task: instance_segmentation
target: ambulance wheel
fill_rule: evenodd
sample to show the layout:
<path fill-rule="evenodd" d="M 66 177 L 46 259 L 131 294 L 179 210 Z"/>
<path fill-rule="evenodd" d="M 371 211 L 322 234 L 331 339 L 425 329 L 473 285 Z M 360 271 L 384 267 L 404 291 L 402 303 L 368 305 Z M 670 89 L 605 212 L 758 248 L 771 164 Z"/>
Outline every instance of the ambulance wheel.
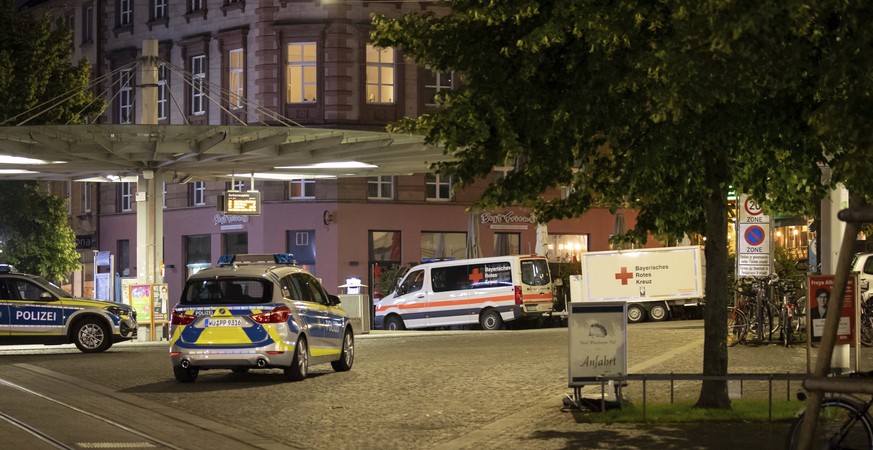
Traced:
<path fill-rule="evenodd" d="M 395 315 L 391 315 L 385 318 L 383 328 L 384 330 L 393 331 L 398 331 L 405 330 L 405 325 L 403 321 L 399 316 Z"/>
<path fill-rule="evenodd" d="M 655 304 L 650 308 L 649 312 L 649 316 L 652 321 L 663 321 L 669 319 L 669 311 L 665 304 Z"/>
<path fill-rule="evenodd" d="M 628 323 L 638 323 L 644 321 L 646 317 L 646 310 L 641 305 L 637 304 L 629 304 L 627 308 L 627 315 Z"/>
<path fill-rule="evenodd" d="M 199 369 L 191 367 L 187 368 L 184 368 L 180 366 L 174 366 L 173 368 L 174 376 L 178 382 L 187 383 L 193 383 L 197 378 L 199 374 Z"/>
<path fill-rule="evenodd" d="M 284 369 L 284 374 L 285 378 L 291 381 L 300 381 L 306 378 L 308 372 L 309 354 L 307 343 L 305 336 L 301 335 L 296 345 L 295 344 L 294 356 L 290 367 Z"/>
<path fill-rule="evenodd" d="M 493 309 L 487 309 L 481 314 L 480 321 L 481 328 L 484 330 L 498 330 L 503 328 L 503 322 L 502 318 L 500 314 L 497 310 Z"/>
<path fill-rule="evenodd" d="M 90 317 L 84 319 L 77 323 L 73 330 L 73 339 L 75 344 L 79 350 L 85 353 L 96 353 L 106 351 L 111 345 L 110 332 L 106 324 L 96 318 Z"/>

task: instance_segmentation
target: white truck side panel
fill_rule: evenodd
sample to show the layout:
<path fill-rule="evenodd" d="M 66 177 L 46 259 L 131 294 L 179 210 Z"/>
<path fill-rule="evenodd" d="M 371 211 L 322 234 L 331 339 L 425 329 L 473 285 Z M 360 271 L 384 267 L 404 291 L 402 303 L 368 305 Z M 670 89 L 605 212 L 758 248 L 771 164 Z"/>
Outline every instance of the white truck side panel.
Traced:
<path fill-rule="evenodd" d="M 578 296 L 572 301 L 613 301 L 620 300 L 632 302 L 661 300 L 698 299 L 704 297 L 703 254 L 702 248 L 698 246 L 674 247 L 583 253 L 581 260 L 581 275 L 577 280 L 571 280 L 571 296 Z"/>

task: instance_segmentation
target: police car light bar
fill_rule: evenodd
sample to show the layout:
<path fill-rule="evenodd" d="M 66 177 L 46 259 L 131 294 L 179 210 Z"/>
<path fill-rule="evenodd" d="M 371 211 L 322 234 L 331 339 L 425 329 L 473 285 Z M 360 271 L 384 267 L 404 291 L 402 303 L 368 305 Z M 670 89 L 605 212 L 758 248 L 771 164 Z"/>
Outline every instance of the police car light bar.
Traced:
<path fill-rule="evenodd" d="M 292 265 L 296 265 L 296 260 L 292 253 L 276 253 L 274 254 L 243 254 L 235 255 L 231 254 L 221 256 L 218 261 L 218 266 L 228 266 L 234 264 L 244 264 L 271 263 Z"/>
<path fill-rule="evenodd" d="M 0 264 L 0 273 L 15 273 L 19 272 L 15 269 L 15 267 L 9 264 Z"/>

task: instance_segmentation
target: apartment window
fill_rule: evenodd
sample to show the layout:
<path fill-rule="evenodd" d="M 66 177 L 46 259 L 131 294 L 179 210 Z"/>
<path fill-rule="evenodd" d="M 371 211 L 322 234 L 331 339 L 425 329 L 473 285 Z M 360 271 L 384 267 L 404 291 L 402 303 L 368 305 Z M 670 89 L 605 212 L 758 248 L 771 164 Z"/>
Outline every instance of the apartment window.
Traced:
<path fill-rule="evenodd" d="M 248 253 L 248 246 L 247 233 L 243 232 L 239 233 L 224 233 L 224 250 L 223 254 L 227 255 L 230 254 L 244 254 Z"/>
<path fill-rule="evenodd" d="M 207 234 L 205 235 L 190 235 L 184 237 L 185 245 L 185 254 L 186 278 L 196 273 L 202 269 L 211 266 L 211 236 Z"/>
<path fill-rule="evenodd" d="M 451 177 L 446 177 L 439 174 L 426 174 L 426 199 L 434 201 L 447 201 L 451 199 Z"/>
<path fill-rule="evenodd" d="M 240 48 L 229 51 L 229 69 L 228 77 L 229 99 L 229 106 L 231 110 L 240 109 L 243 105 L 245 79 L 244 74 L 244 50 Z"/>
<path fill-rule="evenodd" d="M 83 8 L 82 43 L 88 43 L 93 42 L 93 32 L 94 20 L 93 5 L 89 4 Z"/>
<path fill-rule="evenodd" d="M 130 211 L 132 210 L 132 183 L 128 182 L 119 183 L 118 190 L 119 210 L 123 212 Z"/>
<path fill-rule="evenodd" d="M 289 190 L 290 195 L 289 196 L 290 199 L 315 199 L 315 180 L 307 179 L 296 179 L 290 181 Z"/>
<path fill-rule="evenodd" d="M 167 207 L 167 184 L 166 182 L 162 182 L 162 207 L 165 208 Z"/>
<path fill-rule="evenodd" d="M 431 258 L 438 259 L 454 258 L 455 259 L 464 259 L 466 256 L 466 233 L 436 232 L 421 232 L 421 256 L 422 260 Z"/>
<path fill-rule="evenodd" d="M 394 62 L 394 48 L 379 48 L 367 43 L 366 50 L 366 89 L 367 103 L 394 103 L 394 98 L 395 73 Z"/>
<path fill-rule="evenodd" d="M 167 10 L 168 10 L 167 0 L 154 0 L 153 9 L 153 19 L 160 19 L 167 18 L 168 14 Z"/>
<path fill-rule="evenodd" d="M 241 180 L 234 180 L 233 182 L 228 185 L 229 190 L 236 191 L 244 191 L 245 187 L 245 182 Z"/>
<path fill-rule="evenodd" d="M 84 212 L 91 212 L 91 191 L 92 187 L 90 182 L 86 182 L 81 186 L 83 186 L 82 191 L 82 208 Z"/>
<path fill-rule="evenodd" d="M 589 251 L 588 244 L 588 234 L 577 235 L 567 234 L 549 234 L 547 239 L 548 249 L 546 253 L 550 262 L 571 262 L 575 257 L 577 261 L 580 258 L 582 253 Z"/>
<path fill-rule="evenodd" d="M 117 240 L 117 252 L 116 269 L 117 273 L 124 277 L 132 276 L 130 262 L 130 244 L 129 240 Z"/>
<path fill-rule="evenodd" d="M 161 64 L 158 68 L 158 83 L 157 87 L 158 93 L 157 108 L 158 120 L 168 120 L 168 99 L 167 68 L 165 64 Z"/>
<path fill-rule="evenodd" d="M 191 204 L 194 206 L 202 206 L 206 204 L 206 189 L 205 182 L 194 182 L 190 184 L 190 192 Z"/>
<path fill-rule="evenodd" d="M 437 106 L 436 97 L 441 91 L 452 90 L 454 87 L 453 83 L 454 77 L 454 72 L 443 72 L 428 70 L 425 72 L 424 83 L 424 87 L 425 103 L 429 106 Z"/>
<path fill-rule="evenodd" d="M 393 176 L 375 176 L 373 177 L 368 177 L 368 198 L 373 199 L 393 199 Z"/>
<path fill-rule="evenodd" d="M 372 262 L 400 262 L 401 258 L 401 231 L 369 231 L 369 260 Z"/>
<path fill-rule="evenodd" d="M 119 26 L 125 26 L 132 25 L 133 21 L 133 0 L 118 0 L 118 13 L 119 11 L 118 20 Z"/>
<path fill-rule="evenodd" d="M 127 69 L 119 72 L 118 119 L 118 124 L 128 124 L 132 123 L 133 103 L 133 87 L 132 85 L 133 69 Z"/>
<path fill-rule="evenodd" d="M 308 269 L 311 273 L 315 274 L 316 255 L 315 238 L 315 230 L 288 230 L 286 236 L 286 251 L 294 255 L 294 258 L 300 266 L 301 265 Z"/>
<path fill-rule="evenodd" d="M 520 253 L 520 233 L 494 233 L 494 256 L 506 256 Z"/>
<path fill-rule="evenodd" d="M 317 62 L 316 43 L 309 42 L 307 43 L 292 43 L 287 45 L 287 66 L 286 71 L 287 93 L 287 103 L 308 103 L 315 102 L 317 98 Z"/>
<path fill-rule="evenodd" d="M 203 0 L 189 0 L 189 8 L 188 12 L 195 12 L 203 10 Z"/>
<path fill-rule="evenodd" d="M 191 58 L 191 74 L 192 78 L 191 95 L 191 108 L 190 110 L 192 115 L 204 115 L 206 111 L 205 96 L 206 60 L 204 55 L 196 55 Z"/>

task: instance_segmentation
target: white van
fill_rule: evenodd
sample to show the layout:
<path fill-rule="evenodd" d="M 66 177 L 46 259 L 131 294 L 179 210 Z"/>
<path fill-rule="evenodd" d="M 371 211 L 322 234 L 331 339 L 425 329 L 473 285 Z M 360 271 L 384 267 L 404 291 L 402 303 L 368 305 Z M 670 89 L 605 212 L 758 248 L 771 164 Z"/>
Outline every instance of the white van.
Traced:
<path fill-rule="evenodd" d="M 447 326 L 479 323 L 483 329 L 490 330 L 502 329 L 504 323 L 516 319 L 540 316 L 553 310 L 552 284 L 547 260 L 543 256 L 531 255 L 506 256 L 435 262 L 418 265 L 409 270 L 390 295 L 383 298 L 375 304 L 375 327 L 390 330 Z"/>

